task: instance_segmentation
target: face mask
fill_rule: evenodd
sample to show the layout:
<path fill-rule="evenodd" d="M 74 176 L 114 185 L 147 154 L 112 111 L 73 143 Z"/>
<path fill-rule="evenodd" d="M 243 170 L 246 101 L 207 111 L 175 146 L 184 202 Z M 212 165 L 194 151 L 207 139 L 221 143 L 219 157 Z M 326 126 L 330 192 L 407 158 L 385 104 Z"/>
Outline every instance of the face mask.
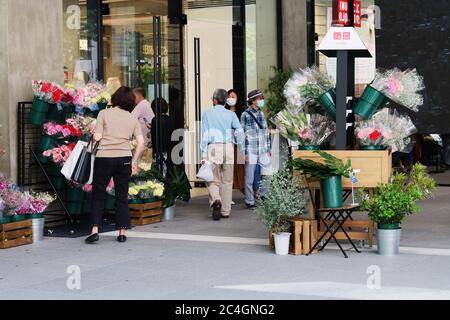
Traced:
<path fill-rule="evenodd" d="M 236 106 L 237 102 L 237 99 L 232 98 L 228 98 L 227 101 L 227 105 L 231 107 L 232 107 Z"/>
<path fill-rule="evenodd" d="M 261 109 L 263 109 L 265 106 L 265 100 L 259 100 L 257 104 L 257 106 Z"/>

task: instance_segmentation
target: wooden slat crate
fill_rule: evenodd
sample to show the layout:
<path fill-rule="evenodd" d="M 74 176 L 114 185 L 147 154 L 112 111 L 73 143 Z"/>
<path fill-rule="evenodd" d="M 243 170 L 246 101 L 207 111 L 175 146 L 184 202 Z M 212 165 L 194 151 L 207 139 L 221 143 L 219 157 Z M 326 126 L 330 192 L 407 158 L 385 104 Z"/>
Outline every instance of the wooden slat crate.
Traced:
<path fill-rule="evenodd" d="M 161 222 L 163 213 L 163 205 L 162 201 L 157 201 L 159 202 L 154 202 L 142 204 L 129 204 L 131 223 L 132 225 L 139 226 L 147 225 Z"/>
<path fill-rule="evenodd" d="M 316 243 L 318 234 L 317 233 L 317 224 L 315 220 L 301 217 L 297 217 L 289 220 L 292 225 L 290 243 L 290 248 L 289 253 L 292 255 L 306 255 L 314 245 Z M 274 248 L 274 241 L 273 234 L 269 232 L 269 243 L 272 248 Z M 317 249 L 312 252 L 317 254 Z"/>
<path fill-rule="evenodd" d="M 31 244 L 33 243 L 32 232 L 32 220 L 23 220 L 25 221 L 16 222 L 0 225 L 0 249 L 6 249 L 15 247 L 23 245 Z"/>

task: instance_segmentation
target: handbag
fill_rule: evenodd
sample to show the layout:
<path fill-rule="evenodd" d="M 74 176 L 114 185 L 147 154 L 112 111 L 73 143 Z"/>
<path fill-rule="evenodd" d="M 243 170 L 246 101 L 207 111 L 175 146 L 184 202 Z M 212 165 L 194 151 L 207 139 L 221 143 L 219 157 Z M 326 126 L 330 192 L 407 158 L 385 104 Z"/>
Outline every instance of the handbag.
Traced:
<path fill-rule="evenodd" d="M 198 178 L 203 180 L 207 182 L 211 182 L 214 180 L 214 176 L 211 163 L 209 161 L 205 161 L 199 170 L 197 176 Z"/>
<path fill-rule="evenodd" d="M 88 144 L 82 149 L 70 179 L 74 182 L 82 184 L 92 184 L 94 163 L 99 143 L 100 142 L 96 142 L 91 138 Z"/>
<path fill-rule="evenodd" d="M 82 141 L 78 141 L 75 147 L 71 153 L 69 157 L 65 163 L 61 171 L 61 173 L 67 180 L 71 180 L 71 179 L 79 158 L 84 147 L 87 147 L 88 143 L 89 142 Z"/>

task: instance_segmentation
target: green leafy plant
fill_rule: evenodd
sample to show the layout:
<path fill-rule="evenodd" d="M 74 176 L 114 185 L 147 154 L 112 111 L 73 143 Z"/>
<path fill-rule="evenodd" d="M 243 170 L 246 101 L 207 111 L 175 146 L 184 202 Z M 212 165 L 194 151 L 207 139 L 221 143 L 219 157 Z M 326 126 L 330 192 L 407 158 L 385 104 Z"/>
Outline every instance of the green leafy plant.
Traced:
<path fill-rule="evenodd" d="M 371 220 L 379 224 L 401 224 L 407 215 L 415 214 L 420 210 L 417 201 L 429 198 L 432 194 L 436 187 L 435 181 L 426 173 L 426 167 L 418 163 L 413 166 L 411 172 L 407 175 L 403 173 L 398 173 L 394 174 L 390 183 L 386 184 L 379 184 L 374 193 L 368 195 L 361 189 L 360 194 L 363 198 L 361 208 L 369 212 Z"/>
<path fill-rule="evenodd" d="M 287 82 L 292 75 L 292 70 L 282 70 L 272 67 L 272 70 L 276 73 L 269 81 L 267 92 L 269 96 L 267 100 L 268 106 L 268 112 L 267 116 L 269 119 L 273 117 L 280 112 L 286 107 L 287 101 L 284 95 L 284 88 Z"/>
<path fill-rule="evenodd" d="M 164 205 L 164 208 L 168 208 L 174 206 L 177 199 L 181 199 L 186 196 L 190 193 L 190 184 L 188 179 L 182 169 L 180 169 L 177 167 L 173 167 L 169 171 L 165 179 Z"/>
<path fill-rule="evenodd" d="M 305 194 L 304 190 L 300 187 L 300 181 L 296 178 L 293 177 L 289 170 L 283 170 L 271 176 L 265 182 L 269 188 L 269 192 L 263 197 L 258 199 L 258 207 L 256 212 L 263 222 L 266 228 L 274 233 L 287 232 L 290 230 L 290 224 L 288 221 L 289 218 L 301 215 L 306 213 L 307 202 L 304 195 Z"/>
<path fill-rule="evenodd" d="M 291 164 L 295 170 L 301 171 L 305 174 L 320 179 L 324 179 L 328 178 L 332 176 L 343 176 L 349 178 L 351 171 L 351 161 L 349 160 L 345 163 L 341 160 L 324 151 L 313 151 L 320 155 L 325 162 L 321 163 L 308 159 L 300 159 L 300 158 L 291 160 Z"/>

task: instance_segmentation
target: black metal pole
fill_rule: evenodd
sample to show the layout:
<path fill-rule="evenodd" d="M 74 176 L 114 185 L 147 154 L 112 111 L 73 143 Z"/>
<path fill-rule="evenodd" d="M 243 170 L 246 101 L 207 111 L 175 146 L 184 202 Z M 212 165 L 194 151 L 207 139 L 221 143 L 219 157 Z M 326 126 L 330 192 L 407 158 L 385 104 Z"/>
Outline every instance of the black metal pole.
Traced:
<path fill-rule="evenodd" d="M 336 90 L 336 150 L 346 150 L 347 144 L 347 136 L 346 131 L 347 121 L 346 123 L 347 115 L 347 99 L 348 79 L 349 81 L 348 72 L 349 52 L 345 50 L 337 50 L 337 77 L 336 81 L 337 85 Z"/>
<path fill-rule="evenodd" d="M 348 26 L 353 27 L 354 27 L 354 0 L 349 0 L 348 3 L 349 6 L 348 11 L 349 17 L 349 22 Z"/>

